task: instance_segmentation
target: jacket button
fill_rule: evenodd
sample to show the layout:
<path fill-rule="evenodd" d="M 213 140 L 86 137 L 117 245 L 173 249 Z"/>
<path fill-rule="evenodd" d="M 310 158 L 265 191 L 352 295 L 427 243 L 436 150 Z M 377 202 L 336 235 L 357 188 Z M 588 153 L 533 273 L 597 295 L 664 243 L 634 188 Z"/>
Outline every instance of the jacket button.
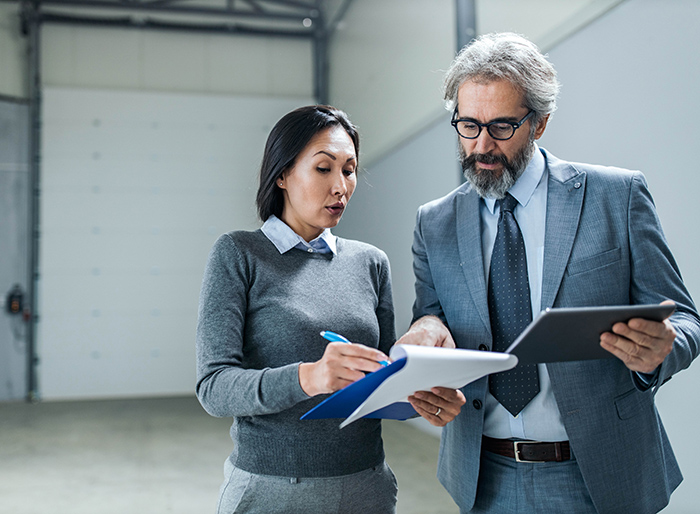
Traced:
<path fill-rule="evenodd" d="M 476 399 L 474 400 L 473 401 L 473 406 L 476 410 L 480 410 L 482 407 L 482 403 L 480 400 Z"/>
<path fill-rule="evenodd" d="M 482 344 L 479 345 L 478 349 L 482 351 L 488 351 L 489 349 L 487 345 L 482 343 Z"/>

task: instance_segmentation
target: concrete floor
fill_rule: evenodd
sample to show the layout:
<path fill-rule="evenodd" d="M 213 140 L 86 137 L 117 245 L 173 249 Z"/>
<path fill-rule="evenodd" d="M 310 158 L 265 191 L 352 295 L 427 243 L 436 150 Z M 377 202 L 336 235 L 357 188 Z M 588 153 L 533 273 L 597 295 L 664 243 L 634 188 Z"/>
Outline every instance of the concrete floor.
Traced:
<path fill-rule="evenodd" d="M 158 514 L 163 513 L 196 514 L 214 513 L 219 485 L 223 478 L 222 467 L 232 445 L 228 435 L 230 420 L 212 418 L 205 413 L 194 398 L 181 398 L 37 403 L 0 403 L 0 514 Z M 398 514 L 457 514 L 457 507 L 435 478 L 439 439 L 406 423 L 385 420 L 384 436 L 387 459 L 399 481 Z"/>

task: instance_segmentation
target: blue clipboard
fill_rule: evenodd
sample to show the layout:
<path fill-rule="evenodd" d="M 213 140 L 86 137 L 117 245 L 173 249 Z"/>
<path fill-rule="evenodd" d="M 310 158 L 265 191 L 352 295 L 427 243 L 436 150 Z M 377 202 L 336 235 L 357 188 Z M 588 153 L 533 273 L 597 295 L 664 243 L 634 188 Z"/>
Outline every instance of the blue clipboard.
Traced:
<path fill-rule="evenodd" d="M 346 418 L 354 412 L 376 388 L 390 376 L 402 369 L 406 363 L 405 357 L 393 362 L 387 366 L 368 374 L 362 379 L 355 382 L 336 392 L 302 416 L 300 420 L 335 418 Z M 405 420 L 418 415 L 409 402 L 397 402 L 363 416 L 365 418 Z"/>

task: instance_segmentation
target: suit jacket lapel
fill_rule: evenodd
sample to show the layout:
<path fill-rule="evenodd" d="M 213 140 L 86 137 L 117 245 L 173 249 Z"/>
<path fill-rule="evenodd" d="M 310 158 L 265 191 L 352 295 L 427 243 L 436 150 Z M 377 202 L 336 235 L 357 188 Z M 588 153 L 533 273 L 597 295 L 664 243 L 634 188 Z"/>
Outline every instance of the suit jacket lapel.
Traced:
<path fill-rule="evenodd" d="M 571 252 L 579 223 L 586 185 L 586 174 L 579 171 L 570 164 L 560 160 L 544 151 L 549 171 L 545 233 L 545 240 L 542 285 L 541 309 L 552 307 L 559 289 Z"/>
<path fill-rule="evenodd" d="M 456 200 L 457 204 L 456 230 L 461 265 L 464 277 L 467 283 L 467 288 L 472 297 L 474 305 L 486 327 L 490 330 L 490 323 L 488 309 L 486 283 L 484 273 L 484 263 L 482 251 L 481 234 L 480 209 L 479 197 L 473 190 L 469 189 L 464 193 L 458 195 Z"/>

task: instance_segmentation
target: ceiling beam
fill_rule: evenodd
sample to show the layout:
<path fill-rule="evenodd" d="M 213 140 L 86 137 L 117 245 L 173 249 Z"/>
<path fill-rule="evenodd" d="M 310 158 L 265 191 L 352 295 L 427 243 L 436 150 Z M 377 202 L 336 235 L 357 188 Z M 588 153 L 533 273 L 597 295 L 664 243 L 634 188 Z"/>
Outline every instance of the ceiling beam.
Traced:
<path fill-rule="evenodd" d="M 135 0 L 126 1 L 114 0 L 36 0 L 32 2 L 38 10 L 44 7 L 49 6 L 79 9 L 102 9 L 142 11 L 187 15 L 199 15 L 223 17 L 255 18 L 263 20 L 284 20 L 302 23 L 307 18 L 314 20 L 319 14 L 318 9 L 312 5 L 296 2 L 261 0 L 252 3 L 258 6 L 258 8 L 243 9 L 235 6 L 232 2 L 222 2 L 220 7 L 183 5 L 183 2 L 158 0 L 149 1 Z M 272 9 L 268 8 L 263 9 L 261 1 L 268 2 L 276 7 Z"/>

